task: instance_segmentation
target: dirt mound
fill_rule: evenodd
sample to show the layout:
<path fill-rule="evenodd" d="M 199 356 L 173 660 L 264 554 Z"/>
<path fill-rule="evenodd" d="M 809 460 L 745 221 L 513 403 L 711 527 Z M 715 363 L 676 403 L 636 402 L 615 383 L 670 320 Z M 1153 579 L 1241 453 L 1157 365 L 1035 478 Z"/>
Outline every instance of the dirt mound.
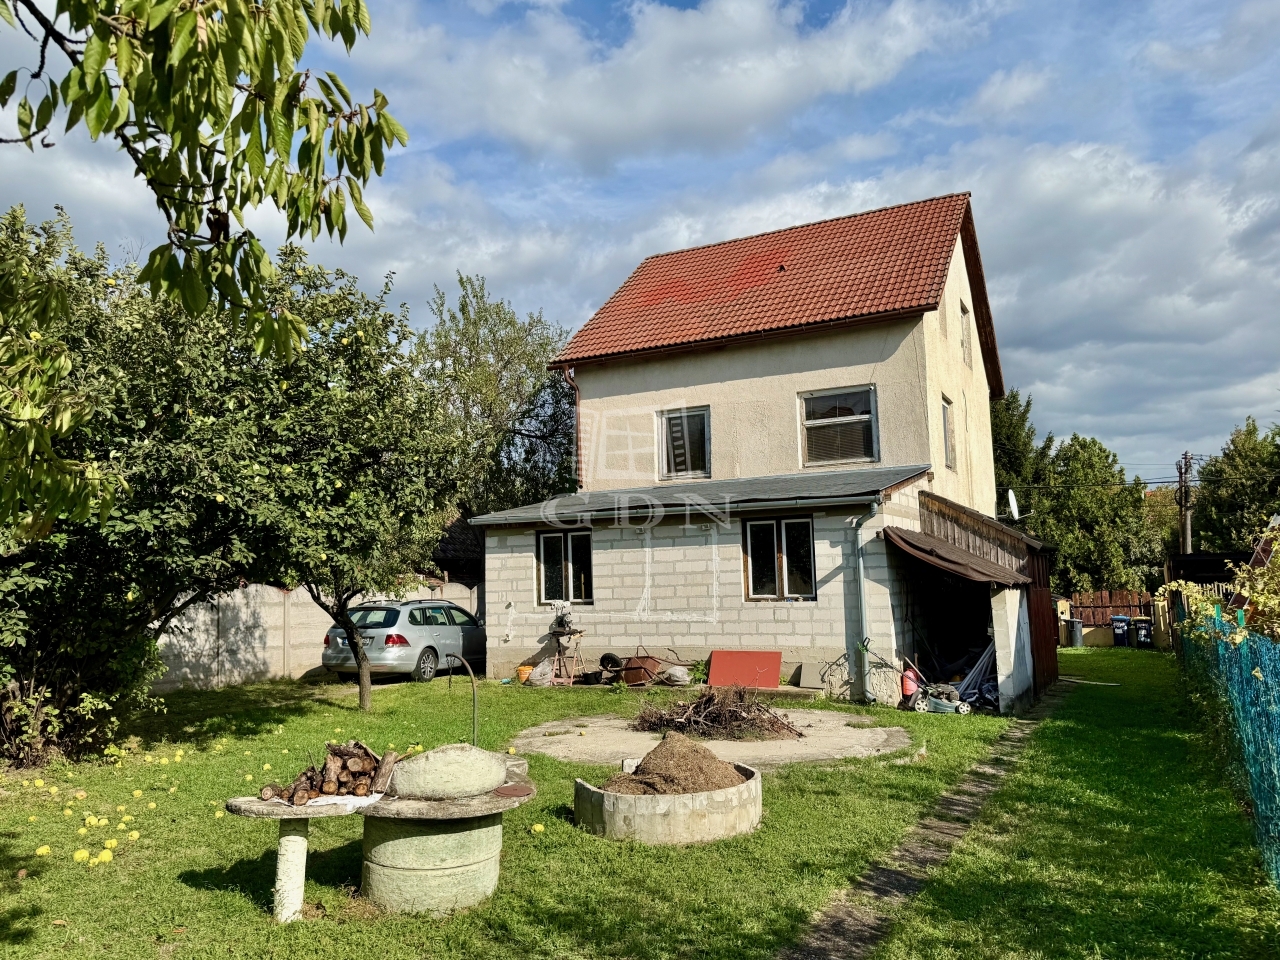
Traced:
<path fill-rule="evenodd" d="M 801 738 L 803 734 L 783 718 L 742 687 L 709 688 L 692 702 L 680 701 L 664 710 L 650 704 L 644 706 L 633 724 L 634 729 L 653 732 L 672 731 L 714 739 L 749 739 L 764 740 Z"/>
<path fill-rule="evenodd" d="M 746 780 L 731 764 L 717 758 L 710 750 L 678 733 L 669 732 L 659 744 L 645 756 L 633 774 L 618 773 L 611 778 L 600 788 L 607 792 L 636 795 L 672 795 L 705 792 L 739 785 Z"/>

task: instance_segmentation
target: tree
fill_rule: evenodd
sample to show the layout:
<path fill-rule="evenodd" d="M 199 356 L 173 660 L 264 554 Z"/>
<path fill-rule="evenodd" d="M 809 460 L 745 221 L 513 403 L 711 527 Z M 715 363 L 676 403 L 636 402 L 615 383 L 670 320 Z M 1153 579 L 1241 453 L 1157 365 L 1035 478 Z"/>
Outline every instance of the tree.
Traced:
<path fill-rule="evenodd" d="M 357 662 L 360 709 L 371 709 L 371 679 L 368 657 L 349 609 L 356 597 L 373 593 L 401 594 L 418 582 L 417 571 L 430 570 L 432 553 L 453 513 L 460 486 L 458 477 L 471 469 L 463 439 L 449 421 L 436 367 L 422 365 L 423 352 L 403 310 L 397 315 L 386 310 L 389 282 L 376 299 L 361 294 L 352 277 L 307 267 L 303 253 L 294 247 L 283 254 L 283 273 L 294 281 L 272 287 L 272 304 L 302 316 L 310 332 L 305 349 L 278 387 L 288 401 L 272 413 L 259 443 L 272 462 L 252 512 L 270 530 L 281 578 L 288 585 L 300 584 L 346 633 Z"/>
<path fill-rule="evenodd" d="M 1272 516 L 1280 512 L 1280 424 L 1273 424 L 1269 431 L 1262 432 L 1254 418 L 1248 417 L 1244 426 L 1234 430 L 1219 455 L 1210 458 L 1200 467 L 1193 516 L 1200 548 L 1212 551 L 1251 551 L 1259 530 L 1264 529 Z"/>
<path fill-rule="evenodd" d="M 36 0 L 0 0 L 0 20 L 31 40 L 34 65 L 10 70 L 0 78 L 0 109 L 22 88 L 17 110 L 18 135 L 0 141 L 52 147 L 52 123 L 65 111 L 67 132 L 83 124 L 92 140 L 106 135 L 118 143 L 150 190 L 167 224 L 166 242 L 152 250 L 139 278 L 156 294 L 179 300 L 190 315 L 199 315 L 215 300 L 227 311 L 229 332 L 247 331 L 256 349 L 288 356 L 304 334 L 299 319 L 287 311 L 267 309 L 265 286 L 271 275 L 271 258 L 244 222 L 244 211 L 269 199 L 285 216 L 287 236 L 347 234 L 346 203 L 372 228 L 372 217 L 361 193 L 373 174 L 382 174 L 387 149 L 408 139 L 377 89 L 369 103 L 357 103 L 336 73 L 323 77 L 296 68 L 312 32 L 340 40 L 348 50 L 371 28 L 366 0 L 56 0 L 51 14 Z M 9 482 L 0 487 L 0 518 L 34 510 L 35 519 L 65 513 L 80 517 L 110 502 L 111 484 L 90 466 L 53 458 L 48 451 L 71 424 L 92 414 L 93 400 L 62 389 L 68 359 L 47 333 L 62 306 L 60 291 L 34 287 L 21 263 L 0 262 L 0 373 L 11 387 L 0 410 L 0 456 L 27 449 L 32 453 L 6 463 Z"/>
<path fill-rule="evenodd" d="M 54 749 L 73 752 L 110 737 L 120 708 L 146 705 L 150 684 L 161 670 L 156 640 L 183 610 L 251 580 L 270 579 L 268 532 L 248 508 L 266 470 L 258 457 L 262 419 L 279 401 L 279 359 L 258 357 L 248 337 L 234 336 L 211 315 L 191 316 L 172 301 L 155 301 L 128 270 L 112 271 L 103 250 L 89 257 L 75 249 L 66 217 L 33 229 L 15 209 L 0 223 L 0 260 L 24 255 L 33 285 L 59 289 L 62 302 L 50 330 L 67 354 L 66 388 L 76 395 L 96 397 L 97 415 L 76 421 L 54 439 L 51 456 L 104 466 L 129 484 L 129 494 L 107 505 L 104 515 L 65 520 L 46 538 L 19 537 L 11 526 L 0 532 L 0 751 L 10 760 L 28 764 Z"/>
<path fill-rule="evenodd" d="M 382 591 L 408 582 L 438 536 L 462 465 L 451 454 L 455 444 L 433 418 L 438 385 L 417 366 L 408 324 L 356 289 L 354 278 L 329 274 L 290 249 L 266 293 L 305 318 L 312 331 L 294 361 L 258 353 L 250 336 L 228 330 L 213 313 L 192 317 L 172 301 L 155 301 L 128 269 L 112 271 L 103 250 L 86 257 L 73 247 L 66 217 L 35 230 L 14 210 L 0 226 L 0 258 L 17 246 L 28 251 L 33 278 L 65 289 L 67 305 L 55 330 L 73 360 L 67 387 L 99 397 L 99 411 L 58 439 L 53 452 L 62 457 L 109 464 L 131 487 L 102 518 L 64 521 L 44 539 L 18 538 L 11 527 L 0 531 L 0 751 L 8 759 L 31 763 L 55 748 L 72 753 L 109 738 L 119 710 L 146 705 L 151 684 L 162 669 L 156 644 L 168 625 L 186 609 L 250 581 L 307 587 L 341 623 L 354 587 Z"/>
<path fill-rule="evenodd" d="M 1028 518 L 1028 531 L 1056 549 L 1052 586 L 1061 594 L 1100 589 L 1138 589 L 1158 576 L 1164 555 L 1157 536 L 1148 525 L 1145 509 L 1145 484 L 1138 478 L 1129 481 L 1115 454 L 1095 439 L 1074 434 L 1055 448 L 1046 467 L 1045 483 L 1035 487 L 1031 500 L 1032 516 Z"/>
<path fill-rule="evenodd" d="M 435 322 L 423 340 L 423 363 L 440 371 L 446 414 L 461 438 L 468 462 L 480 465 L 460 493 L 462 511 L 465 517 L 535 502 L 574 490 L 575 422 L 574 395 L 560 372 L 547 367 L 568 340 L 568 331 L 531 312 L 523 321 L 506 301 L 491 299 L 483 278 L 458 275 L 459 294 L 456 306 L 450 306 L 444 292 L 437 288 L 430 308 Z"/>
<path fill-rule="evenodd" d="M 1055 550 L 1051 584 L 1058 593 L 1154 585 L 1161 580 L 1164 553 L 1161 528 L 1147 507 L 1144 484 L 1136 478 L 1129 482 L 1115 454 L 1095 439 L 1073 434 L 1069 440 L 1057 443 L 1050 432 L 1040 443 L 1031 416 L 1032 397 L 1024 401 L 1015 389 L 991 404 L 992 431 L 998 496 L 1013 488 L 1023 511 L 1022 528 Z"/>

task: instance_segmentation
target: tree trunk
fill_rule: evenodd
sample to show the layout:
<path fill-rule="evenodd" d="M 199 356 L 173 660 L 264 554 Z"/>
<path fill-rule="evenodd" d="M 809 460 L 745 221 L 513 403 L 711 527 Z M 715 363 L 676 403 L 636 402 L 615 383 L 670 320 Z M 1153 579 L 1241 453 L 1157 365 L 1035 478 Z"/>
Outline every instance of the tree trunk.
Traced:
<path fill-rule="evenodd" d="M 362 641 L 353 625 L 348 628 L 349 640 L 356 657 L 358 669 L 358 682 L 359 692 L 358 696 L 359 710 L 367 712 L 372 710 L 371 670 L 367 654 Z"/>

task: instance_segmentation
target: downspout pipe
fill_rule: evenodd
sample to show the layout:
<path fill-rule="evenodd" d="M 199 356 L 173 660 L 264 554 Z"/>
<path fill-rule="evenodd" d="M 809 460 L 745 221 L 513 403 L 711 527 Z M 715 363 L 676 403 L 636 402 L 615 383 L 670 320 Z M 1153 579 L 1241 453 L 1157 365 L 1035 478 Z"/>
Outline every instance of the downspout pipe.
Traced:
<path fill-rule="evenodd" d="M 859 615 L 859 637 L 855 645 L 854 658 L 857 667 L 862 701 L 871 704 L 875 699 L 871 692 L 869 677 L 869 657 L 867 648 L 871 642 L 869 636 L 865 579 L 864 546 L 862 538 L 862 526 L 878 514 L 879 500 L 870 503 L 867 511 L 854 524 L 854 545 L 856 557 Z"/>

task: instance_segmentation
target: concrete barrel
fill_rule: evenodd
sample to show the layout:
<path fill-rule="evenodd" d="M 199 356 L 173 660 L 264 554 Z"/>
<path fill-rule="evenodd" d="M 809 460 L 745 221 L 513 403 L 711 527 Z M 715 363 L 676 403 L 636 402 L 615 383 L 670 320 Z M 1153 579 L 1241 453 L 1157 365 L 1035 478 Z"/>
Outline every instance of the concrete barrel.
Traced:
<path fill-rule="evenodd" d="M 365 815 L 362 882 L 362 894 L 387 911 L 443 916 L 479 903 L 494 893 L 498 882 L 502 839 L 502 814 L 447 820 L 388 818 Z"/>
<path fill-rule="evenodd" d="M 747 780 L 738 786 L 692 794 L 670 795 L 630 795 L 605 792 L 579 779 L 575 781 L 574 821 L 589 833 L 619 840 L 629 839 L 652 845 L 703 843 L 753 832 L 762 819 L 762 781 L 759 771 L 742 764 L 733 765 Z"/>

